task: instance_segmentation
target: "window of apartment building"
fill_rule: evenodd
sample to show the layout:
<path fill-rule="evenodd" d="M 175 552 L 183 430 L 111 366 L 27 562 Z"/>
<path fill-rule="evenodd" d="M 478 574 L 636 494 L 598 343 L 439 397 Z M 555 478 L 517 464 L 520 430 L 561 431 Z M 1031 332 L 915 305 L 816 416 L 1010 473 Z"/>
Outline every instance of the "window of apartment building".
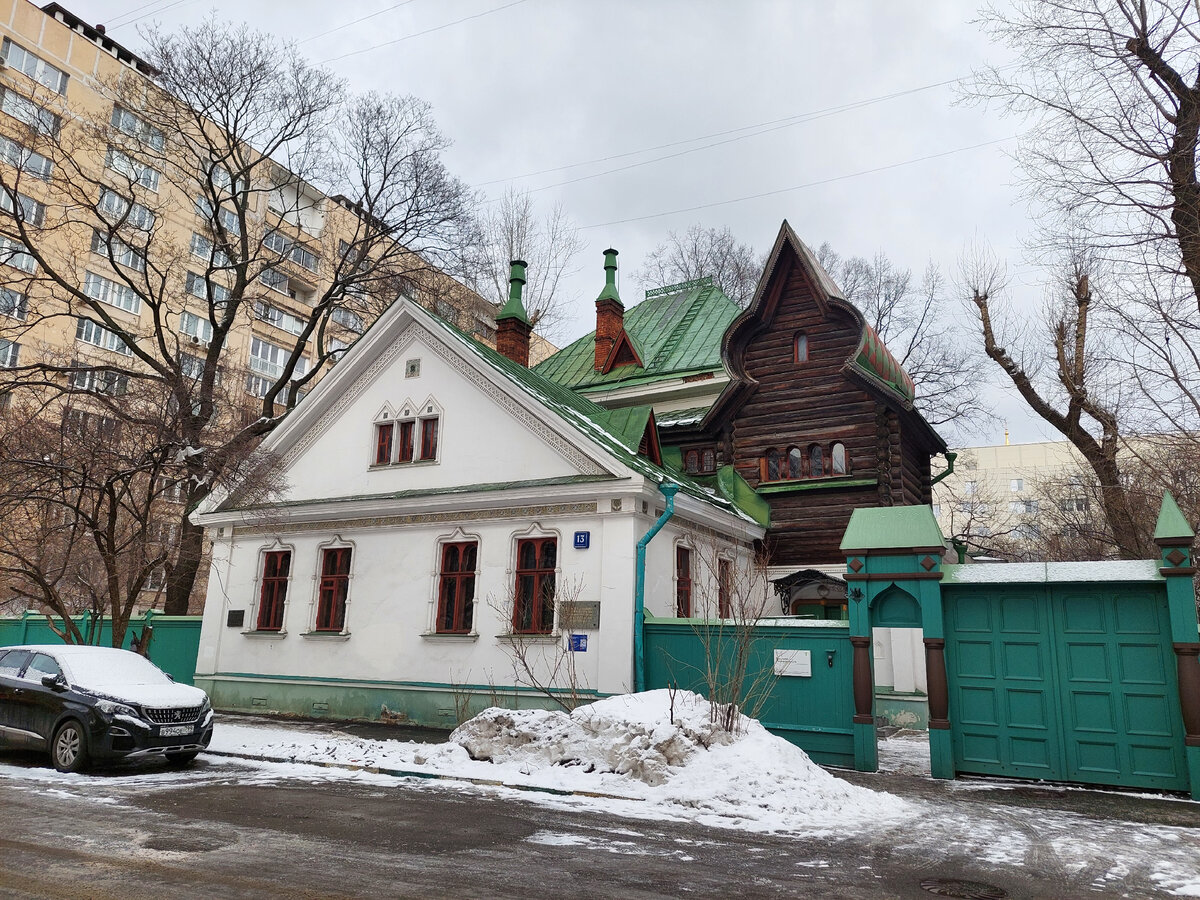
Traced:
<path fill-rule="evenodd" d="M 315 631 L 323 632 L 341 632 L 344 628 L 351 562 L 351 547 L 336 547 L 323 549 Z"/>
<path fill-rule="evenodd" d="M 933 503 L 932 508 L 935 518 L 940 518 L 942 514 L 942 508 L 940 503 Z"/>
<path fill-rule="evenodd" d="M 138 161 L 115 147 L 109 146 L 106 155 L 106 167 L 135 183 L 152 192 L 158 192 L 160 179 L 160 173 L 151 167 Z"/>
<path fill-rule="evenodd" d="M 10 391 L 0 391 L 0 415 L 6 414 L 11 410 L 12 400 L 12 396 Z"/>
<path fill-rule="evenodd" d="M 244 178 L 238 178 L 235 185 L 235 180 L 227 167 L 219 163 L 214 162 L 209 168 L 210 181 L 217 192 L 225 192 L 232 196 L 246 191 L 247 183 Z"/>
<path fill-rule="evenodd" d="M 348 342 L 337 338 L 326 338 L 327 351 L 332 362 L 337 362 L 350 346 Z"/>
<path fill-rule="evenodd" d="M 435 629 L 437 633 L 462 634 L 469 633 L 472 627 L 478 543 L 472 541 L 442 544 L 437 617 Z"/>
<path fill-rule="evenodd" d="M 194 256 L 209 262 L 213 267 L 224 268 L 231 266 L 228 255 L 221 248 L 216 248 L 210 239 L 198 233 L 193 233 L 190 245 L 190 253 Z"/>
<path fill-rule="evenodd" d="M 10 266 L 30 274 L 36 271 L 37 263 L 24 244 L 4 236 L 0 235 L 0 263 Z"/>
<path fill-rule="evenodd" d="M 254 305 L 255 315 L 261 320 L 294 335 L 302 334 L 307 324 L 306 320 L 302 319 L 264 301 L 256 301 Z"/>
<path fill-rule="evenodd" d="M 361 316 L 344 307 L 335 307 L 331 313 L 330 317 L 333 322 L 357 334 L 361 334 L 365 329 L 365 323 Z"/>
<path fill-rule="evenodd" d="M 183 311 L 180 318 L 180 332 L 190 338 L 192 343 L 206 345 L 210 343 L 213 335 L 213 325 L 206 317 L 202 317 L 190 312 Z"/>
<path fill-rule="evenodd" d="M 188 293 L 200 299 L 209 300 L 211 295 L 211 302 L 215 305 L 224 305 L 230 298 L 230 291 L 222 285 L 213 282 L 201 275 L 189 271 L 186 275 L 185 286 Z"/>
<path fill-rule="evenodd" d="M 249 363 L 251 371 L 276 380 L 282 376 L 287 362 L 293 350 L 274 344 L 254 336 L 251 343 Z M 302 356 L 296 362 L 292 378 L 297 380 L 307 372 L 308 360 Z"/>
<path fill-rule="evenodd" d="M 692 609 L 692 550 L 683 546 L 676 546 L 676 593 L 675 616 L 681 618 L 690 618 Z"/>
<path fill-rule="evenodd" d="M 278 631 L 282 629 L 286 597 L 290 573 L 291 551 L 286 550 L 263 552 L 263 572 L 256 625 L 258 631 Z"/>
<path fill-rule="evenodd" d="M 159 478 L 158 487 L 159 498 L 165 501 L 175 503 L 181 503 L 186 502 L 187 498 L 186 482 L 182 480 L 175 480 L 164 478 Z"/>
<path fill-rule="evenodd" d="M 0 110 L 28 126 L 36 132 L 48 135 L 56 135 L 61 127 L 61 117 L 44 108 L 28 98 L 8 88 L 0 88 Z"/>
<path fill-rule="evenodd" d="M 129 376 L 123 373 L 91 368 L 80 368 L 80 360 L 72 360 L 72 370 L 69 375 L 69 382 L 71 387 L 76 390 L 112 396 L 122 396 L 128 392 Z"/>
<path fill-rule="evenodd" d="M 214 208 L 211 202 L 206 197 L 199 197 L 195 202 L 195 211 L 198 216 L 214 226 L 218 224 L 228 234 L 232 236 L 241 236 L 241 225 L 237 213 L 223 207 Z"/>
<path fill-rule="evenodd" d="M 974 495 L 977 491 L 978 485 L 978 481 L 966 481 L 963 486 L 964 492 L 967 496 Z"/>
<path fill-rule="evenodd" d="M 1024 481 L 1020 478 L 1014 478 L 1010 480 L 1010 492 L 1020 492 L 1024 490 Z"/>
<path fill-rule="evenodd" d="M 85 343 L 125 355 L 131 356 L 132 352 L 123 340 L 113 331 L 89 319 L 80 317 L 77 324 L 76 340 Z"/>
<path fill-rule="evenodd" d="M 155 214 L 146 206 L 129 200 L 109 188 L 102 188 L 97 208 L 100 215 L 107 223 L 114 227 L 125 225 L 144 231 L 150 231 L 154 226 L 156 219 Z"/>
<path fill-rule="evenodd" d="M 140 313 L 141 299 L 130 287 L 91 272 L 87 270 L 84 282 L 83 291 L 89 298 L 125 311 L 136 314 Z"/>
<path fill-rule="evenodd" d="M 307 248 L 277 231 L 271 230 L 264 236 L 264 245 L 282 257 L 288 259 L 313 272 L 318 270 L 318 257 Z"/>
<path fill-rule="evenodd" d="M 34 81 L 60 95 L 65 95 L 69 75 L 7 38 L 4 38 L 0 49 L 0 56 L 9 68 L 22 72 Z"/>
<path fill-rule="evenodd" d="M 63 414 L 63 427 L 66 432 L 81 439 L 98 439 L 109 440 L 117 437 L 120 431 L 120 423 L 116 419 L 93 412 L 72 407 L 68 407 Z"/>
<path fill-rule="evenodd" d="M 23 322 L 27 315 L 28 307 L 26 295 L 10 288 L 0 286 L 0 314 Z"/>
<path fill-rule="evenodd" d="M 0 136 L 0 160 L 19 170 L 32 175 L 43 180 L 49 180 L 53 169 L 53 164 L 48 158 L 40 154 L 35 153 L 8 137 Z"/>
<path fill-rule="evenodd" d="M 1058 503 L 1059 507 L 1061 511 L 1065 513 L 1076 512 L 1087 512 L 1090 508 L 1090 501 L 1086 498 L 1078 497 L 1080 498 L 1069 498 Z"/>
<path fill-rule="evenodd" d="M 474 324 L 473 329 L 473 333 L 487 342 L 494 343 L 496 339 L 497 333 L 496 328 L 488 323 L 477 319 Z"/>
<path fill-rule="evenodd" d="M 206 365 L 206 360 L 200 357 L 182 351 L 179 355 L 180 374 L 184 377 L 194 381 L 200 381 L 203 377 Z M 214 375 L 214 384 L 220 384 L 222 371 L 219 365 Z"/>
<path fill-rule="evenodd" d="M 512 626 L 515 634 L 552 634 L 554 623 L 554 607 L 556 590 L 557 542 L 555 537 L 520 539 L 517 545 L 517 558 L 513 617 Z"/>
<path fill-rule="evenodd" d="M 115 265 L 119 265 L 140 272 L 144 272 L 146 267 L 146 258 L 142 252 L 130 246 L 114 235 L 108 235 L 98 230 L 94 230 L 91 245 L 91 250 L 107 259 Z"/>
<path fill-rule="evenodd" d="M 121 132 L 134 138 L 152 149 L 159 151 L 163 150 L 165 146 L 165 134 L 160 130 L 150 125 L 130 111 L 120 106 L 115 106 L 111 118 L 111 125 Z"/>
<path fill-rule="evenodd" d="M 17 366 L 19 358 L 20 344 L 6 340 L 0 338 L 0 368 L 13 368 Z"/>
<path fill-rule="evenodd" d="M 10 215 L 17 216 L 16 209 L 20 208 L 19 219 L 33 226 L 40 227 L 44 222 L 46 209 L 45 205 L 34 199 L 18 192 L 13 192 L 6 188 L 0 188 L 0 210 Z"/>

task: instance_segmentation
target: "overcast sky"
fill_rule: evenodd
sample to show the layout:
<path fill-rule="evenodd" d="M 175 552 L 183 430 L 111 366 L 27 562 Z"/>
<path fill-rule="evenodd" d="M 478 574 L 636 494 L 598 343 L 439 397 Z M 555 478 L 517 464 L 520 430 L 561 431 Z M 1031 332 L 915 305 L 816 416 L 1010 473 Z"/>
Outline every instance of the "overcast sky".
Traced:
<path fill-rule="evenodd" d="M 577 314 L 565 335 L 571 339 L 594 328 L 594 300 L 603 283 L 602 250 L 611 245 L 620 251 L 623 299 L 628 307 L 639 299 L 632 276 L 653 246 L 690 225 L 725 226 L 761 251 L 768 249 L 784 219 L 814 248 L 827 241 L 843 255 L 869 255 L 880 249 L 918 274 L 931 258 L 951 277 L 965 242 L 980 237 L 1009 262 L 1015 296 L 1034 309 L 1041 294 L 1038 273 L 1021 261 L 1020 240 L 1029 230 L 1028 211 L 1016 196 L 1011 158 L 1020 124 L 984 110 L 955 105 L 953 82 L 984 62 L 1006 61 L 973 23 L 972 5 L 956 0 L 912 2 L 790 2 L 786 0 L 415 0 L 286 0 L 156 0 L 68 0 L 67 7 L 137 52 L 140 28 L 155 20 L 167 27 L 200 22 L 215 5 L 218 16 L 274 31 L 348 79 L 353 89 L 411 93 L 431 103 L 438 125 L 455 142 L 445 161 L 456 175 L 495 198 L 510 184 L 530 190 L 544 209 L 558 202 L 583 230 L 586 246 L 569 288 Z M 1057 438 L 1009 393 L 995 389 L 989 399 L 999 418 L 984 434 L 967 437 L 970 444 L 1001 443 L 1006 419 L 1014 442 Z"/>

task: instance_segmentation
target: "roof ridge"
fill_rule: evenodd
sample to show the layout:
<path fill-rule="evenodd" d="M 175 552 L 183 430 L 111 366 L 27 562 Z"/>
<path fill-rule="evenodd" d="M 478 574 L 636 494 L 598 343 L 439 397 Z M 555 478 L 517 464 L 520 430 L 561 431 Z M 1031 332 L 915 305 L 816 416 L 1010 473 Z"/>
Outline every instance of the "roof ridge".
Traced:
<path fill-rule="evenodd" d="M 645 290 L 643 299 L 648 299 L 666 294 L 674 293 L 697 286 L 706 285 L 712 286 L 713 282 L 712 276 L 702 276 L 702 277 L 678 283 Z"/>

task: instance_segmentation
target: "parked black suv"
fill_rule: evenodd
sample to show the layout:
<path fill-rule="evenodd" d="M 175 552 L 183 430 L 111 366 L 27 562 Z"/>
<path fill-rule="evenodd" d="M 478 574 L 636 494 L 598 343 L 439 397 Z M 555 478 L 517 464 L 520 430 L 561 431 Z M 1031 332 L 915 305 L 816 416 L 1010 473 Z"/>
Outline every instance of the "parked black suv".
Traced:
<path fill-rule="evenodd" d="M 170 677 L 140 655 L 119 649 L 69 645 L 32 645 L 0 649 L 0 748 L 48 749 L 53 765 L 62 772 L 82 772 L 92 760 L 164 756 L 172 764 L 189 764 L 211 741 L 213 713 L 206 693 L 198 688 L 174 683 Z"/>

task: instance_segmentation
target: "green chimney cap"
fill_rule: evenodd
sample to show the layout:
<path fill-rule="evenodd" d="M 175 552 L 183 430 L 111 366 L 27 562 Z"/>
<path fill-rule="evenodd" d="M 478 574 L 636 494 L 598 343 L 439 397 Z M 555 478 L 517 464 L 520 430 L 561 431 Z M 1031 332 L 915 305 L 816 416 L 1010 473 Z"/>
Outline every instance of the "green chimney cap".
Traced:
<path fill-rule="evenodd" d="M 510 288 L 508 301 L 496 317 L 497 321 L 511 318 L 515 318 L 529 325 L 529 320 L 522 302 L 522 294 L 523 286 L 526 282 L 526 270 L 527 264 L 521 260 L 513 260 L 510 264 Z"/>
<path fill-rule="evenodd" d="M 1179 508 L 1172 494 L 1168 491 L 1164 494 L 1153 538 L 1155 542 L 1161 544 L 1176 540 L 1181 544 L 1190 544 L 1196 535 Z"/>
<path fill-rule="evenodd" d="M 616 284 L 617 261 L 618 251 L 611 248 L 604 251 L 606 278 L 606 283 L 596 301 L 613 300 L 623 306 Z"/>

